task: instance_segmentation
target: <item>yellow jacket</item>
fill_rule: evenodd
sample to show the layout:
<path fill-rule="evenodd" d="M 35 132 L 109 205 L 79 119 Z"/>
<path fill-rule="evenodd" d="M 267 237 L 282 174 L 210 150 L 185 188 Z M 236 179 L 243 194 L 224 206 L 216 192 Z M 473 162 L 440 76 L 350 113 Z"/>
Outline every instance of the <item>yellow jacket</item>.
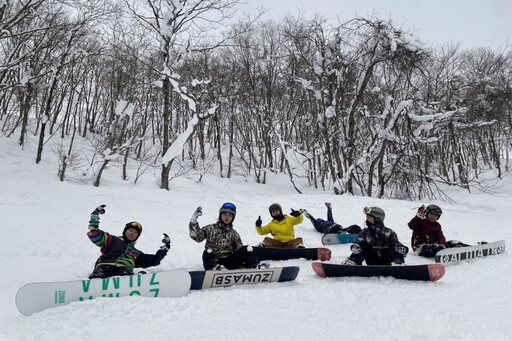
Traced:
<path fill-rule="evenodd" d="M 261 235 L 265 235 L 271 233 L 275 240 L 282 242 L 286 242 L 295 239 L 294 228 L 293 226 L 302 223 L 303 219 L 303 215 L 301 214 L 297 217 L 284 215 L 285 219 L 278 221 L 274 219 L 268 224 L 261 227 L 256 227 L 256 231 Z"/>

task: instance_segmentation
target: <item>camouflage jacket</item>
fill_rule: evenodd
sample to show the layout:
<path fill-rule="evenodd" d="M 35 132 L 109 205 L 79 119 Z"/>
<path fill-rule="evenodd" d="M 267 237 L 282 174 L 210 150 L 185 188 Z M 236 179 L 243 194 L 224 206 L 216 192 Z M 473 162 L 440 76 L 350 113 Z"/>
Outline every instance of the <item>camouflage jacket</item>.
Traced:
<path fill-rule="evenodd" d="M 240 235 L 236 232 L 231 224 L 227 225 L 218 222 L 213 224 L 207 225 L 202 228 L 200 228 L 198 223 L 189 223 L 189 234 L 191 238 L 197 242 L 201 242 L 206 239 L 205 249 L 211 249 L 217 258 L 225 258 L 231 255 L 235 251 L 244 245 L 243 244 Z"/>

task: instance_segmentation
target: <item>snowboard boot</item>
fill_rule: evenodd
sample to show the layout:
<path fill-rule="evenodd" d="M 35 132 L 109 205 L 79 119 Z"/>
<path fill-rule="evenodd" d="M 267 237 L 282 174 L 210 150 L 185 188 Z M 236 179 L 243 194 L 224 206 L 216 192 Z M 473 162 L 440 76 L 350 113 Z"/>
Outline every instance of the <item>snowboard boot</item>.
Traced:
<path fill-rule="evenodd" d="M 352 225 L 343 230 L 350 234 L 359 234 L 362 230 L 360 226 L 356 225 Z"/>
<path fill-rule="evenodd" d="M 436 253 L 446 248 L 444 245 L 440 244 L 423 244 L 419 249 L 418 255 L 424 257 L 428 257 L 430 258 L 435 257 Z"/>
<path fill-rule="evenodd" d="M 340 264 L 345 265 L 357 265 L 354 261 L 348 258 L 346 259 Z"/>
<path fill-rule="evenodd" d="M 339 234 L 344 232 L 344 231 L 341 225 L 337 224 L 335 224 L 330 227 L 326 233 L 330 233 Z"/>
<path fill-rule="evenodd" d="M 312 217 L 307 211 L 305 208 L 302 212 L 302 214 L 308 218 L 309 219 L 313 218 Z"/>
<path fill-rule="evenodd" d="M 224 270 L 226 270 L 226 267 L 224 265 L 218 264 L 211 270 L 217 271 Z"/>
<path fill-rule="evenodd" d="M 459 247 L 463 247 L 470 246 L 470 245 L 463 243 L 458 240 L 451 240 L 446 242 L 446 247 L 448 248 Z"/>

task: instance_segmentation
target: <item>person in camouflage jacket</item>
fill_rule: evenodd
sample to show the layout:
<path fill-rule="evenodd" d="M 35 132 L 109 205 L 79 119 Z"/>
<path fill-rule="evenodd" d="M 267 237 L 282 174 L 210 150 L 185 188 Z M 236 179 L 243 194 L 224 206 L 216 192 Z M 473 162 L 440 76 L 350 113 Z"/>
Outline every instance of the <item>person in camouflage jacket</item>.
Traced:
<path fill-rule="evenodd" d="M 219 217 L 216 223 L 207 225 L 201 228 L 197 222 L 197 218 L 202 215 L 202 208 L 198 207 L 193 214 L 189 224 L 189 234 L 192 239 L 198 243 L 206 240 L 205 247 L 202 258 L 205 270 L 218 270 L 223 268 L 232 269 L 237 269 L 242 267 L 249 268 L 255 268 L 259 265 L 258 258 L 251 252 L 249 252 L 247 246 L 243 244 L 240 236 L 237 231 L 233 228 L 233 222 L 236 215 L 236 206 L 231 203 L 224 203 L 219 211 Z"/>
<path fill-rule="evenodd" d="M 115 276 L 132 275 L 135 267 L 145 268 L 158 265 L 165 256 L 170 248 L 170 238 L 164 232 L 163 246 L 154 254 L 146 254 L 136 248 L 135 244 L 142 231 L 142 227 L 140 223 L 136 222 L 130 222 L 125 225 L 122 236 L 114 236 L 106 232 L 99 229 L 99 215 L 104 214 L 106 205 L 101 205 L 92 212 L 90 216 L 88 237 L 94 244 L 101 248 L 101 256 L 97 259 L 94 270 L 88 278 L 105 278 Z"/>

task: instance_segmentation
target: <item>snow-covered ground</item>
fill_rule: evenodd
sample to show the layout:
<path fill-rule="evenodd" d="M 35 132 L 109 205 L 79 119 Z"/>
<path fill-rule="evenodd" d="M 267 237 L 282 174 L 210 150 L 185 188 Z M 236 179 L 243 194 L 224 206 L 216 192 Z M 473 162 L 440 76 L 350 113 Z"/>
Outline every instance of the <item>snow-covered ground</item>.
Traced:
<path fill-rule="evenodd" d="M 301 269 L 296 281 L 290 282 L 240 286 L 191 292 L 183 298 L 154 298 L 132 297 L 78 302 L 25 317 L 15 307 L 15 293 L 27 282 L 83 279 L 90 273 L 100 250 L 86 237 L 89 214 L 98 204 L 106 204 L 107 213 L 101 217 L 101 228 L 119 235 L 127 221 L 140 221 L 144 229 L 137 247 L 151 254 L 161 245 L 162 233 L 167 231 L 172 240 L 171 250 L 160 266 L 149 269 L 156 272 L 178 268 L 202 269 L 201 254 L 205 244 L 196 243 L 188 237 L 188 222 L 196 206 L 202 206 L 204 214 L 199 220 L 200 225 L 215 222 L 221 204 L 229 200 L 238 206 L 235 227 L 246 244 L 255 245 L 263 239 L 254 231 L 254 221 L 261 215 L 264 223 L 270 221 L 267 206 L 277 201 L 285 208 L 306 208 L 313 215 L 325 218 L 325 201 L 332 202 L 335 220 L 345 226 L 364 223 L 363 206 L 381 206 L 386 212 L 385 224 L 394 229 L 403 243 L 409 246 L 411 233 L 406 225 L 422 202 L 377 199 L 345 195 L 337 196 L 304 187 L 305 194 L 296 194 L 285 176 L 270 176 L 266 186 L 241 178 L 224 179 L 211 175 L 205 176 L 200 184 L 184 177 L 171 181 L 171 191 L 159 190 L 156 179 L 145 176 L 138 185 L 120 180 L 121 169 L 113 167 L 106 172 L 99 188 L 83 183 L 58 182 L 56 164 L 49 147 L 40 165 L 35 165 L 35 141 L 22 152 L 13 138 L 0 137 L 0 235 L 2 239 L 0 251 L 0 340 L 11 340 L 320 340 L 512 340 L 512 258 L 509 253 L 447 267 L 445 276 L 439 282 L 416 282 L 382 278 L 323 279 L 315 275 L 308 260 L 273 261 L 271 266 L 298 265 Z M 472 243 L 480 241 L 512 240 L 511 210 L 512 178 L 509 174 L 493 191 L 493 195 L 450 189 L 448 193 L 456 202 L 436 202 L 444 209 L 440 222 L 447 238 Z M 321 236 L 306 219 L 295 231 L 309 247 L 321 246 Z M 331 246 L 334 264 L 340 262 L 350 254 L 348 245 Z M 433 262 L 411 254 L 405 260 L 410 264 Z"/>

